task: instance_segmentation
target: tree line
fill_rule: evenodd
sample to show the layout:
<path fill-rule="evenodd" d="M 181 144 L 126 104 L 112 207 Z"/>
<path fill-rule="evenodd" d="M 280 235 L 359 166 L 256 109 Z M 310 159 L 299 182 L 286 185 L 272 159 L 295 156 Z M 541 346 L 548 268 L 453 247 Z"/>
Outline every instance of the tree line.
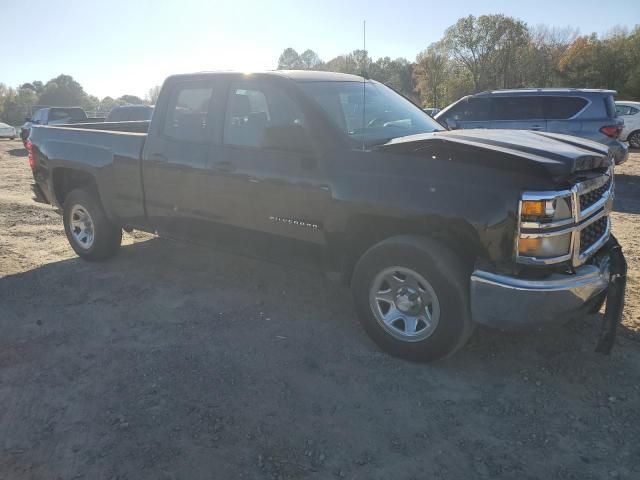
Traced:
<path fill-rule="evenodd" d="M 355 50 L 325 62 L 311 49 L 299 53 L 292 48 L 285 49 L 278 59 L 277 68 L 333 71 L 363 75 L 388 85 L 423 106 L 442 108 L 462 96 L 480 91 L 500 88 L 547 87 L 608 88 L 617 90 L 621 99 L 640 100 L 640 25 L 631 30 L 618 27 L 601 37 L 596 34 L 579 35 L 576 29 L 541 26 L 531 27 L 521 20 L 503 15 L 484 15 L 477 17 L 471 15 L 460 19 L 446 30 L 442 38 L 417 54 L 414 62 L 404 58 L 381 57 L 374 61 L 366 50 Z M 20 124 L 36 105 L 78 106 L 95 115 L 105 115 L 115 106 L 125 104 L 156 103 L 160 86 L 152 87 L 144 99 L 133 95 L 99 98 L 85 92 L 82 86 L 70 76 L 62 74 L 46 82 L 36 81 L 25 83 L 14 89 L 0 83 L 0 121 L 16 125 Z"/>
<path fill-rule="evenodd" d="M 424 106 L 441 108 L 465 95 L 481 91 L 504 88 L 549 87 L 604 88 L 617 90 L 619 99 L 640 100 L 640 25 L 630 31 L 619 26 L 600 38 L 597 34 L 579 35 L 577 30 L 570 28 L 554 28 L 543 25 L 531 27 L 521 20 L 503 15 L 468 15 L 447 28 L 442 38 L 419 53 L 413 62 L 403 58 L 382 57 L 374 61 L 365 50 L 356 50 L 325 62 L 311 49 L 299 54 L 292 48 L 284 49 L 278 60 L 278 69 L 308 69 L 333 71 L 363 75 L 386 84 Z"/>
<path fill-rule="evenodd" d="M 0 83 L 0 121 L 13 125 L 19 125 L 29 116 L 33 113 L 33 107 L 38 105 L 51 106 L 80 106 L 91 115 L 103 116 L 116 106 L 128 104 L 154 104 L 157 99 L 160 87 L 152 87 L 144 99 L 134 95 L 123 95 L 117 98 L 107 96 L 101 99 L 93 95 L 87 94 L 79 83 L 70 76 L 62 74 L 44 83 L 40 81 L 25 83 L 14 89 Z"/>

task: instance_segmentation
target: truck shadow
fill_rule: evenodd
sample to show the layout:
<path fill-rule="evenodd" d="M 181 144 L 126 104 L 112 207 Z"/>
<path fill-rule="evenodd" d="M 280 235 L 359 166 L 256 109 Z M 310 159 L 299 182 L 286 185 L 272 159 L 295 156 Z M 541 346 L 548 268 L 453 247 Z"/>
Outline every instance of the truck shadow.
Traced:
<path fill-rule="evenodd" d="M 599 315 L 543 332 L 512 334 L 480 329 L 467 347 L 451 358 L 427 366 L 406 362 L 381 353 L 359 327 L 347 289 L 318 275 L 252 259 L 154 238 L 127 246 L 111 262 L 91 263 L 72 258 L 0 278 L 0 362 L 4 397 L 10 414 L 0 420 L 8 465 L 34 464 L 37 468 L 80 468 L 84 471 L 108 472 L 115 478 L 159 478 L 138 473 L 166 467 L 186 472 L 185 478 L 198 478 L 200 473 L 228 469 L 225 479 L 247 469 L 260 479 L 265 468 L 298 467 L 319 472 L 317 478 L 331 478 L 337 467 L 365 473 L 362 478 L 374 478 L 380 463 L 368 465 L 373 451 L 400 460 L 401 469 L 420 462 L 435 443 L 456 466 L 452 478 L 465 478 L 478 454 L 487 459 L 516 439 L 528 442 L 544 428 L 541 444 L 560 451 L 577 419 L 590 419 L 597 407 L 611 405 L 608 392 L 619 390 L 620 374 L 634 385 L 639 353 L 628 341 L 608 358 L 592 353 Z M 598 428 L 583 425 L 579 433 L 585 445 L 609 441 Z M 633 401 L 615 404 L 617 416 L 633 419 Z M 53 448 L 75 452 L 73 459 L 50 459 Z M 629 428 L 615 437 L 633 443 Z M 308 454 L 311 437 L 320 453 Z M 285 478 L 303 478 L 294 469 Z M 248 453 L 238 459 L 238 449 Z"/>

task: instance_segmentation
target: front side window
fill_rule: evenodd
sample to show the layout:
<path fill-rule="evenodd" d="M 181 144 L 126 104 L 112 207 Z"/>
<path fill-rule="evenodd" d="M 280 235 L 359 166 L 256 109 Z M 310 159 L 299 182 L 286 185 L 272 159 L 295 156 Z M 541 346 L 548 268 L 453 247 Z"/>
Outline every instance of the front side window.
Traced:
<path fill-rule="evenodd" d="M 355 143 L 371 145 L 385 143 L 393 138 L 442 130 L 440 125 L 419 108 L 397 93 L 380 83 L 369 81 L 364 84 L 360 82 L 321 82 L 301 82 L 300 85 L 304 92 L 322 108 L 333 125 Z"/>
<path fill-rule="evenodd" d="M 305 142 L 306 134 L 304 116 L 298 104 L 283 91 L 273 86 L 253 83 L 238 83 L 232 85 L 230 89 L 225 118 L 223 142 L 228 145 L 287 150 L 306 150 Z"/>
<path fill-rule="evenodd" d="M 447 119 L 458 121 L 487 121 L 490 117 L 490 100 L 487 98 L 478 98 L 470 97 L 459 102 L 451 108 L 447 115 Z"/>
<path fill-rule="evenodd" d="M 529 96 L 522 96 L 506 97 L 492 97 L 493 108 L 492 119 L 497 120 L 523 120 L 540 119 L 544 118 L 542 99 L 541 97 Z"/>
<path fill-rule="evenodd" d="M 206 142 L 208 134 L 208 112 L 213 90 L 213 87 L 201 85 L 178 85 L 173 90 L 170 97 L 163 131 L 165 135 L 177 140 L 193 142 Z"/>

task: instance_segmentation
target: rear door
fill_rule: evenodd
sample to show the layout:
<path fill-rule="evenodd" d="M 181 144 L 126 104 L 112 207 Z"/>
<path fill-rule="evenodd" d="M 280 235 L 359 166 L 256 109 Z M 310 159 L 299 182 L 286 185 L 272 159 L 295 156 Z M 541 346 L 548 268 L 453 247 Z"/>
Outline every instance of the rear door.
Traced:
<path fill-rule="evenodd" d="M 206 200 L 208 170 L 207 165 L 210 145 L 215 135 L 215 127 L 211 112 L 217 98 L 216 83 L 213 77 L 208 79 L 178 81 L 170 86 L 159 116 L 164 120 L 155 125 L 144 147 L 143 162 L 143 177 L 147 214 L 152 226 L 162 233 L 181 238 L 190 238 L 199 233 L 202 222 L 206 220 L 202 203 Z"/>
<path fill-rule="evenodd" d="M 539 96 L 497 96 L 491 97 L 490 126 L 487 128 L 544 131 L 547 127 L 544 116 L 543 97 Z"/>

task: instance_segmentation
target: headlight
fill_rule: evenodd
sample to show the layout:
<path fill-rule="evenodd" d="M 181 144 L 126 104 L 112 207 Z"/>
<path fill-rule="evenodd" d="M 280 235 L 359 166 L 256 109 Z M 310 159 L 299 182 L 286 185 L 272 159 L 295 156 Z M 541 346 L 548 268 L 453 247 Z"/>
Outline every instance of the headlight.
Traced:
<path fill-rule="evenodd" d="M 524 193 L 520 202 L 519 214 L 519 233 L 516 252 L 518 262 L 529 264 L 542 264 L 562 262 L 570 258 L 572 249 L 572 233 L 574 221 L 573 204 L 573 191 L 565 191 L 537 192 L 530 192 Z"/>
<path fill-rule="evenodd" d="M 518 253 L 520 256 L 537 258 L 541 259 L 546 258 L 553 258 L 562 257 L 569 254 L 571 245 L 571 232 L 557 235 L 542 236 L 536 237 L 531 237 L 521 236 L 518 243 Z"/>

